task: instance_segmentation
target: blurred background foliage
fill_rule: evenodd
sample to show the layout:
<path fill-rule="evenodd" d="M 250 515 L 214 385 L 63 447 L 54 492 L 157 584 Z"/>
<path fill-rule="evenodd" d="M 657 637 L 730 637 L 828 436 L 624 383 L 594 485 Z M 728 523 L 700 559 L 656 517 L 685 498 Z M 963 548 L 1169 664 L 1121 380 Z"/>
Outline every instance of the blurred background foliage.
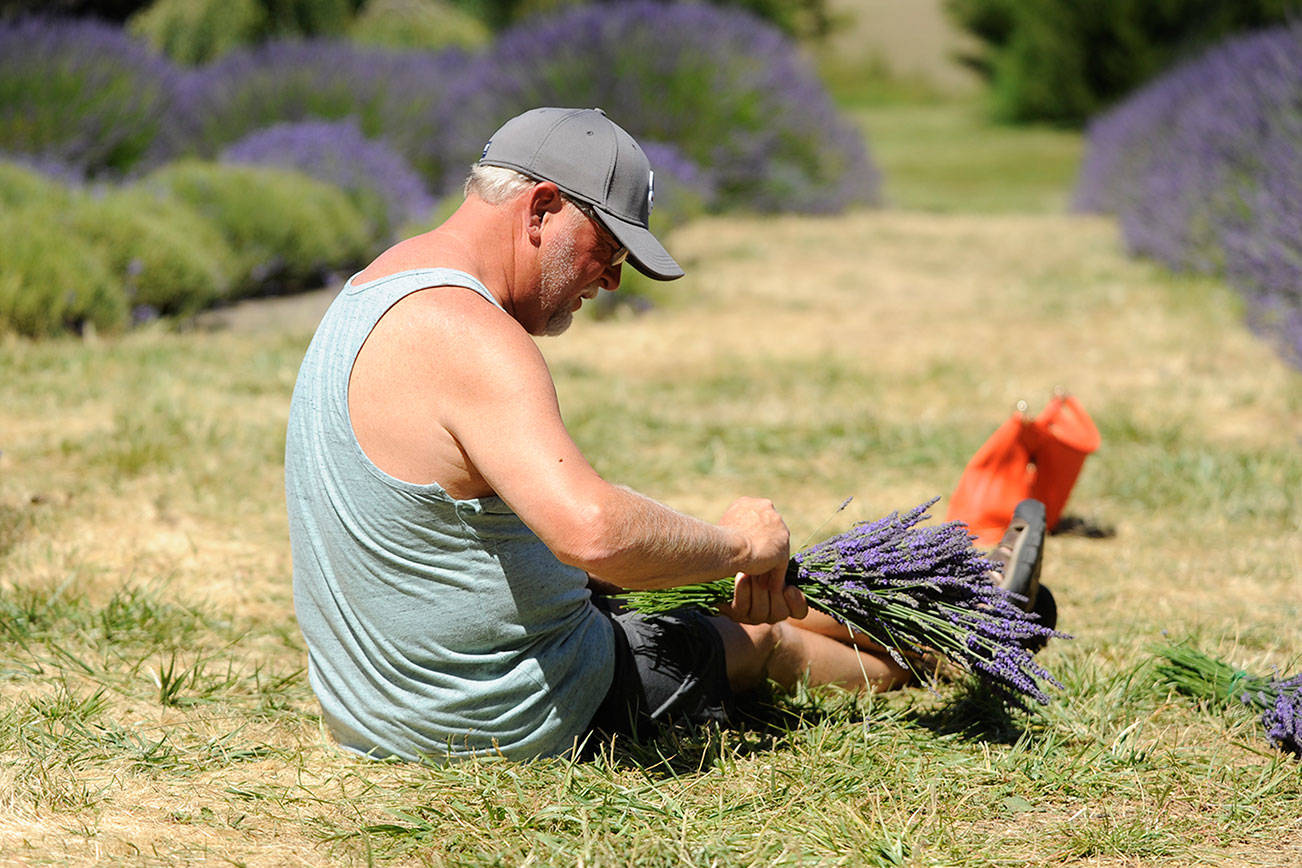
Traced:
<path fill-rule="evenodd" d="M 1082 210 L 1116 214 L 1129 250 L 1179 270 L 1224 275 L 1246 297 L 1250 324 L 1276 342 L 1285 358 L 1302 369 L 1302 25 L 1301 21 L 1232 38 L 1162 75 L 1089 124 L 1086 158 L 1079 177 L 1075 205 Z"/>
<path fill-rule="evenodd" d="M 351 36 L 368 43 L 404 48 L 438 48 L 448 44 L 483 45 L 491 34 L 535 15 L 553 13 L 578 5 L 615 5 L 622 0 L 0 0 L 0 16 L 27 14 L 94 17 L 118 23 L 130 22 L 131 28 L 180 63 L 202 63 L 237 45 L 247 45 L 282 36 Z M 838 19 L 826 0 L 714 0 L 714 5 L 737 8 L 766 21 L 796 38 L 819 38 L 832 31 Z"/>
<path fill-rule="evenodd" d="M 700 214 L 732 210 L 830 212 L 882 203 L 934 210 L 990 205 L 1066 207 L 1068 183 L 1045 186 L 1084 159 L 1074 206 L 1118 215 L 1130 250 L 1180 269 L 1223 274 L 1246 294 L 1253 323 L 1279 340 L 1287 358 L 1302 360 L 1302 99 L 1301 38 L 1302 0 L 922 0 L 905 12 L 892 0 L 315 0 L 0 0 L 0 193 L 10 217 L 43 224 L 0 262 L 0 330 L 44 334 L 185 313 L 241 297 L 307 287 L 361 264 L 397 237 L 430 227 L 456 203 L 462 176 L 496 123 L 535 104 L 601 105 L 653 152 L 659 190 L 652 228 L 661 234 Z M 35 285 L 67 279 L 66 262 L 55 264 L 62 232 L 95 277 L 83 287 Z M 657 288 L 630 271 L 621 297 L 646 308 Z M 929 76 L 905 68 L 898 47 L 935 56 Z M 184 250 L 186 236 L 205 239 L 203 256 Z M 865 134 L 885 146 L 886 164 L 868 150 Z M 1044 184 L 1009 184 L 1043 174 Z M 296 205 L 267 198 L 273 188 Z M 153 207 L 165 220 L 135 214 Z"/>
<path fill-rule="evenodd" d="M 32 335 L 122 326 L 245 297 L 319 286 L 364 263 L 396 238 L 427 229 L 457 198 L 466 171 L 500 121 L 536 104 L 602 105 L 655 154 L 659 190 L 653 228 L 662 233 L 698 214 L 736 208 L 833 211 L 876 202 L 878 178 L 858 128 L 840 114 L 793 38 L 738 4 L 626 3 L 474 6 L 439 0 L 157 0 L 146 6 L 68 5 L 64 16 L 33 15 L 23 3 L 7 2 L 0 24 L 0 180 L 13 216 L 45 226 L 3 261 L 7 290 L 0 294 L 0 329 Z M 73 272 L 40 261 L 60 256 L 59 237 L 108 282 L 92 293 L 73 285 Z M 823 0 L 769 6 L 771 17 L 820 10 Z M 652 289 L 634 276 L 624 297 L 645 303 Z M 69 205 L 57 211 L 47 205 L 61 196 Z M 493 33 L 494 21 L 515 22 Z"/>
<path fill-rule="evenodd" d="M 948 7 L 957 22 L 977 38 L 979 46 L 962 57 L 988 84 L 991 108 L 997 118 L 1012 122 L 1041 121 L 1078 126 L 1174 64 L 1193 57 L 1232 34 L 1280 23 L 1302 14 L 1302 0 L 1013 0 L 947 0 Z"/>

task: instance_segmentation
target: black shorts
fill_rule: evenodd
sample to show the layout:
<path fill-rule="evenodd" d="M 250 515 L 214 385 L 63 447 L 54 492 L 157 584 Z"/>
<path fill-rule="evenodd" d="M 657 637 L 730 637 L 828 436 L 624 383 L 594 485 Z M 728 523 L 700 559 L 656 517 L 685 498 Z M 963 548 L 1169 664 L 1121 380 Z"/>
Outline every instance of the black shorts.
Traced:
<path fill-rule="evenodd" d="M 618 611 L 607 599 L 593 596 L 594 605 L 610 620 L 614 628 L 615 661 L 612 684 L 587 729 L 600 741 L 617 735 L 639 740 L 655 736 L 662 726 L 677 723 L 692 725 L 730 722 L 735 716 L 733 693 L 728 681 L 723 639 L 704 613 L 697 610 L 682 609 L 656 615 Z"/>

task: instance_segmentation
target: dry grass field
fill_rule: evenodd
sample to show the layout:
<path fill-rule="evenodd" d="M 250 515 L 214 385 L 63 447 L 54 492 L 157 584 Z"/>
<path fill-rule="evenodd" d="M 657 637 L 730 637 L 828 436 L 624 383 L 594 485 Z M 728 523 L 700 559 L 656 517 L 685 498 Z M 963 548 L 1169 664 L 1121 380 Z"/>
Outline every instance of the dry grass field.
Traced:
<path fill-rule="evenodd" d="M 741 492 L 774 498 L 799 542 L 951 491 L 966 460 L 1021 398 L 1037 411 L 1059 385 L 1078 395 L 1103 433 L 1066 510 L 1116 531 L 1110 538 L 1051 537 L 1045 570 L 1071 641 L 1054 641 L 1042 657 L 1064 684 L 1050 707 L 1030 715 L 1003 710 L 964 684 L 865 699 L 824 692 L 780 701 L 785 722 L 724 733 L 685 733 L 589 762 L 469 763 L 442 769 L 364 762 L 334 750 L 320 728 L 292 610 L 280 462 L 289 392 L 309 334 L 302 324 L 209 332 L 154 328 L 90 341 L 0 342 L 0 864 L 897 865 L 1302 865 L 1302 765 L 1270 748 L 1252 714 L 1200 708 L 1155 682 L 1149 646 L 1184 637 L 1255 672 L 1302 669 L 1302 378 L 1243 328 L 1237 297 L 1218 281 L 1178 277 L 1125 257 L 1111 223 L 1031 207 L 983 213 L 897 208 L 832 217 L 727 217 L 686 225 L 670 241 L 689 271 L 650 315 L 579 322 L 565 337 L 543 341 L 571 430 L 601 472 L 688 511 L 714 517 Z"/>
<path fill-rule="evenodd" d="M 835 25 L 832 33 L 817 48 L 816 55 L 826 70 L 844 75 L 869 72 L 884 73 L 891 78 L 919 84 L 938 92 L 957 95 L 974 93 L 980 85 L 977 77 L 957 60 L 958 54 L 973 51 L 975 41 L 949 20 L 944 11 L 944 0 L 828 0 L 827 7 L 834 16 Z"/>

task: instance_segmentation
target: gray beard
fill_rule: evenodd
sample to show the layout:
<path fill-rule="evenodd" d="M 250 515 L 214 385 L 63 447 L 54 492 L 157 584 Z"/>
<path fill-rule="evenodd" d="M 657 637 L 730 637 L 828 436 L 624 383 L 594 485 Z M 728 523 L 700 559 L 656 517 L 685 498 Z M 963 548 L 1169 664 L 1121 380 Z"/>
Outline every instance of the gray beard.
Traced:
<path fill-rule="evenodd" d="M 571 302 L 566 300 L 566 294 L 574 285 L 578 276 L 578 270 L 575 263 L 576 241 L 572 231 L 554 248 L 545 255 L 541 264 L 540 302 L 545 310 L 553 309 L 542 332 L 543 336 L 554 336 L 562 334 L 572 325 L 573 313 L 569 308 Z"/>

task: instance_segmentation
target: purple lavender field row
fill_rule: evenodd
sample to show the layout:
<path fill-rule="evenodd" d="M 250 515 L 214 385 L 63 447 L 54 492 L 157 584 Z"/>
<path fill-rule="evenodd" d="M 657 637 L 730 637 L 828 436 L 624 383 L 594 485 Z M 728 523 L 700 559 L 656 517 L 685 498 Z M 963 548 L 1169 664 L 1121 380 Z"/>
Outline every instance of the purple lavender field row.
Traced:
<path fill-rule="evenodd" d="M 1163 76 L 1090 124 L 1087 151 L 1075 199 L 1082 210 L 1117 213 L 1129 248 L 1179 269 L 1223 274 L 1246 297 L 1251 325 L 1278 343 L 1282 355 L 1295 366 L 1302 367 L 1302 22 L 1233 39 Z"/>
<path fill-rule="evenodd" d="M 878 181 L 859 133 L 837 114 L 820 83 L 783 34 L 743 12 L 706 6 L 630 2 L 615 6 L 577 7 L 504 33 L 483 52 L 394 53 L 335 40 L 280 42 L 239 50 L 196 70 L 177 67 L 114 27 L 89 21 L 32 19 L 0 23 L 0 152 L 16 153 L 81 177 L 125 178 L 185 156 L 216 158 L 244 138 L 281 123 L 351 122 L 367 139 L 380 140 L 423 180 L 427 197 L 456 191 L 487 137 L 506 117 L 538 104 L 599 105 L 637 137 L 670 154 L 675 168 L 717 207 L 827 211 L 876 200 Z M 334 129 L 316 125 L 283 134 L 276 150 L 284 161 L 302 152 L 304 164 L 318 163 L 322 148 L 336 140 Z M 245 158 L 272 150 L 250 146 L 233 149 Z M 406 184 L 402 166 L 388 174 Z"/>

